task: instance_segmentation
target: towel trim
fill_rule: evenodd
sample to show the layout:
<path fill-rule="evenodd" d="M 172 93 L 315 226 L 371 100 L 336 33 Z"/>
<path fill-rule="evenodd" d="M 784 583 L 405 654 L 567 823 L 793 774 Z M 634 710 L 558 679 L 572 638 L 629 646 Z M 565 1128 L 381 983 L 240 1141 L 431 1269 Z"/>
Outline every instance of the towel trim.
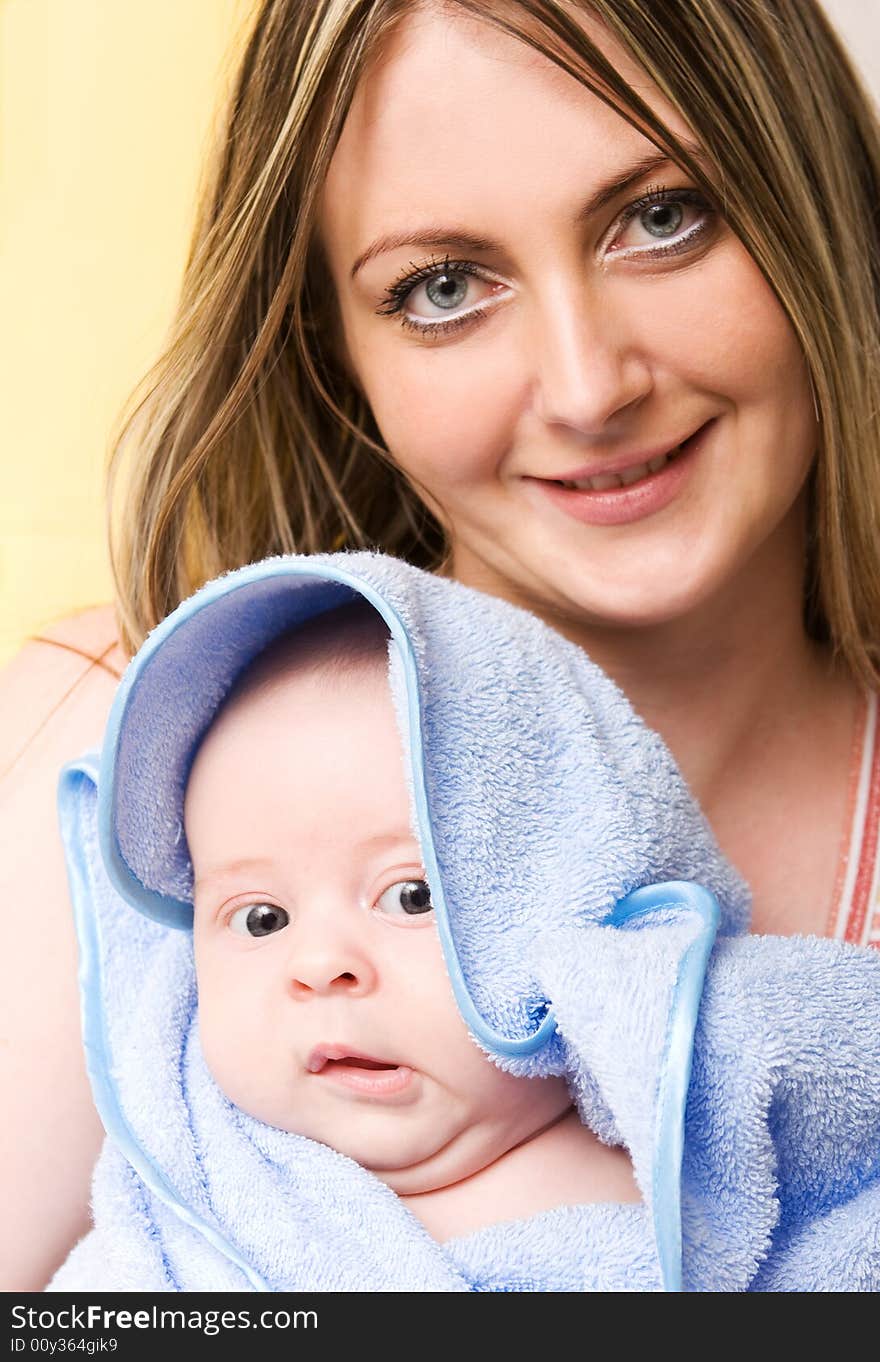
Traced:
<path fill-rule="evenodd" d="M 681 1206 L 681 1177 L 684 1143 L 684 1118 L 692 1065 L 696 1025 L 709 959 L 717 934 L 721 914 L 715 897 L 702 887 L 690 882 L 671 882 L 637 889 L 620 901 L 607 920 L 607 924 L 623 930 L 634 920 L 664 909 L 685 906 L 693 911 L 701 924 L 699 932 L 680 960 L 667 1019 L 666 1038 L 659 1075 L 652 1158 L 652 1218 L 664 1290 L 681 1293 L 683 1266 Z"/>
<path fill-rule="evenodd" d="M 256 1292 L 270 1292 L 270 1288 L 224 1236 L 197 1214 L 184 1201 L 140 1145 L 122 1109 L 113 1079 L 112 1057 L 102 1009 L 101 959 L 96 916 L 92 910 L 85 848 L 95 837 L 84 816 L 83 804 L 88 798 L 86 787 L 91 786 L 97 795 L 98 773 L 97 753 L 92 752 L 62 767 L 58 790 L 58 808 L 67 855 L 67 866 L 80 954 L 79 973 L 82 1030 L 86 1061 L 96 1107 L 107 1132 L 151 1192 L 238 1268 Z"/>

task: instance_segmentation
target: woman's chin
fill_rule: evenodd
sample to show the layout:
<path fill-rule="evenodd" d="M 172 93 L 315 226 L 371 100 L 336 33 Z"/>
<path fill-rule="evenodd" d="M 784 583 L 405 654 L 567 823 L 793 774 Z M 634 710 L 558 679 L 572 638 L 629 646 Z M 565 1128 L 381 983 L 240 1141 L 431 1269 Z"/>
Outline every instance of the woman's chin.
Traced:
<path fill-rule="evenodd" d="M 629 582 L 609 569 L 607 588 L 600 582 L 584 582 L 567 573 L 529 603 L 521 602 L 556 628 L 567 626 L 581 630 L 647 630 L 664 627 L 691 618 L 704 606 L 714 599 L 718 590 L 717 582 L 696 579 L 678 572 L 648 572 L 638 580 Z"/>
<path fill-rule="evenodd" d="M 689 618 L 716 597 L 735 570 L 733 563 L 723 563 L 724 554 L 713 554 L 713 562 L 698 556 L 688 547 L 696 541 L 691 526 L 686 534 L 659 537 L 635 556 L 631 550 L 597 552 L 566 548 L 558 541 L 547 544 L 536 542 L 514 564 L 495 551 L 457 556 L 448 574 L 475 588 L 500 597 L 531 611 L 558 629 L 563 623 L 584 629 L 651 629 Z"/>

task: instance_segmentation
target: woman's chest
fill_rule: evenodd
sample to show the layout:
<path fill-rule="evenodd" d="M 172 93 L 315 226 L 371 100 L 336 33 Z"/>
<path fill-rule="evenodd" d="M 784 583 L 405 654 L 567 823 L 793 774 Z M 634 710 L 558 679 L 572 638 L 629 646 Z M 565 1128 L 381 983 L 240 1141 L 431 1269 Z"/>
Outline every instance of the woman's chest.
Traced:
<path fill-rule="evenodd" d="M 753 932 L 829 936 L 859 944 L 880 944 L 880 737 L 877 696 L 872 694 L 860 708 L 849 749 L 824 754 L 788 772 L 768 770 L 765 782 L 756 782 L 751 797 L 735 812 L 712 820 L 723 849 L 748 881 L 753 893 Z"/>

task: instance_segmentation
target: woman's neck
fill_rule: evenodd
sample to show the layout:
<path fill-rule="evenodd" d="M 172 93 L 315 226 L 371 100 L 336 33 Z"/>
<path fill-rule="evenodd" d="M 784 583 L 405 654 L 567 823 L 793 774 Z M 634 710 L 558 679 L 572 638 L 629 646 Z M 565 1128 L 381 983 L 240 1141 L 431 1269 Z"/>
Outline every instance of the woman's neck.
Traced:
<path fill-rule="evenodd" d="M 767 541 L 731 581 L 684 616 L 654 625 L 631 627 L 603 624 L 574 613 L 545 608 L 522 592 L 501 593 L 545 619 L 547 623 L 579 646 L 616 681 L 639 714 L 666 741 L 695 797 L 708 815 L 723 786 L 728 791 L 732 774 L 751 771 L 765 764 L 769 742 L 776 747 L 856 692 L 844 667 L 832 663 L 829 651 L 807 636 L 803 622 L 803 585 L 804 563 L 802 527 L 789 523 Z M 483 589 L 498 590 L 489 580 Z"/>
<path fill-rule="evenodd" d="M 616 681 L 645 722 L 665 739 L 696 798 L 708 813 L 722 785 L 729 787 L 732 773 L 765 763 L 769 745 L 782 741 L 832 705 L 837 692 L 849 685 L 826 651 L 806 635 L 801 616 L 800 592 L 793 598 L 772 582 L 750 599 L 728 590 L 724 599 L 714 599 L 686 619 L 635 631 L 592 630 L 580 641 L 592 658 Z"/>

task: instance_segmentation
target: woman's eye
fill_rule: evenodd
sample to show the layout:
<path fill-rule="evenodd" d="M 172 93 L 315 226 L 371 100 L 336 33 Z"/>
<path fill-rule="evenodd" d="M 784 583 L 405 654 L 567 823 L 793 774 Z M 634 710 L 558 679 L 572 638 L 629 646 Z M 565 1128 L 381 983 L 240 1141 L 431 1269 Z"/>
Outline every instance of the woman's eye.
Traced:
<path fill-rule="evenodd" d="M 429 280 L 416 286 L 408 296 L 407 301 L 410 308 L 418 315 L 427 318 L 437 318 L 439 309 L 439 317 L 460 310 L 467 303 L 474 304 L 477 300 L 472 296 L 474 292 L 473 280 L 469 273 L 461 270 L 446 270 L 439 273 Z"/>
<path fill-rule="evenodd" d="M 481 304 L 489 301 L 507 286 L 485 276 L 479 267 L 468 261 L 450 261 L 448 257 L 443 261 L 432 261 L 421 268 L 400 278 L 386 289 L 384 302 L 376 311 L 379 316 L 396 316 L 401 325 L 424 336 L 438 336 L 456 330 L 483 315 Z"/>
<path fill-rule="evenodd" d="M 412 917 L 430 913 L 433 909 L 429 886 L 425 880 L 408 880 L 395 883 L 385 890 L 376 902 L 376 909 L 390 916 L 400 918 Z"/>
<path fill-rule="evenodd" d="M 243 906 L 234 912 L 229 920 L 230 929 L 241 936 L 260 937 L 282 930 L 290 921 L 287 911 L 276 905 L 268 903 L 251 903 Z"/>
<path fill-rule="evenodd" d="M 703 195 L 693 190 L 672 191 L 661 189 L 647 195 L 627 209 L 621 229 L 613 243 L 613 250 L 632 250 L 634 254 L 655 255 L 674 254 L 692 247 L 711 229 L 713 210 Z"/>

